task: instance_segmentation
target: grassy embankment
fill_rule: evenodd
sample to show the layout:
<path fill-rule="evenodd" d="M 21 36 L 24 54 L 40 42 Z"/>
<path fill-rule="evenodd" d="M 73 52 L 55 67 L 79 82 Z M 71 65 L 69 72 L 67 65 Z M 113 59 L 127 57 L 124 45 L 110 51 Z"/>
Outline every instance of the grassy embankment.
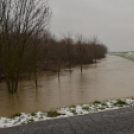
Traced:
<path fill-rule="evenodd" d="M 42 121 L 47 120 L 60 118 L 73 116 L 77 115 L 81 115 L 94 113 L 101 112 L 105 111 L 110 110 L 121 108 L 131 107 L 134 106 L 134 99 L 132 96 L 131 98 L 127 98 L 117 99 L 102 101 L 95 101 L 91 103 L 84 104 L 74 105 L 67 107 L 63 108 L 59 108 L 48 111 L 44 111 L 40 112 L 41 111 L 34 112 L 30 114 L 22 113 L 17 113 L 15 114 L 11 117 L 1 117 L 0 120 L 0 128 L 10 127 L 27 124 L 28 123 L 36 121 Z"/>
<path fill-rule="evenodd" d="M 130 51 L 126 52 L 109 52 L 108 54 L 122 57 L 128 59 L 132 61 L 134 61 L 134 51 Z"/>

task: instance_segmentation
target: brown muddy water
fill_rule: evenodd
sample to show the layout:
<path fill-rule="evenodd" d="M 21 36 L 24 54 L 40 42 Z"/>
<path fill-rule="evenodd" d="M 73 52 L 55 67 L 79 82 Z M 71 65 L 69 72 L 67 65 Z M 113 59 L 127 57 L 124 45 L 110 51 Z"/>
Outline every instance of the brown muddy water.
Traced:
<path fill-rule="evenodd" d="M 71 74 L 67 69 L 62 70 L 60 74 L 59 80 L 56 72 L 39 72 L 39 85 L 38 89 L 35 89 L 35 83 L 31 80 L 24 80 L 19 83 L 18 93 L 13 95 L 8 94 L 5 83 L 4 82 L 0 83 L 0 116 L 9 116 L 18 112 L 24 112 L 29 113 L 33 112 L 37 110 L 49 110 L 55 108 L 68 106 L 73 104 L 86 103 L 91 102 L 95 100 L 103 100 L 115 98 L 134 96 L 134 62 L 124 59 L 120 57 L 112 56 L 107 56 L 107 58 L 103 59 L 95 66 L 94 64 L 90 65 L 84 65 L 82 74 L 79 66 L 72 68 Z"/>

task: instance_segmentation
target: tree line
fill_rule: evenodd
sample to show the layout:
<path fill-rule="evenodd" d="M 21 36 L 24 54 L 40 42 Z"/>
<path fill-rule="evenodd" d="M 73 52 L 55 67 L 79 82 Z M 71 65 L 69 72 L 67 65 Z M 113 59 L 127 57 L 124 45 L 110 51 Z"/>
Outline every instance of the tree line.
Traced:
<path fill-rule="evenodd" d="M 70 71 L 72 65 L 81 65 L 81 72 L 82 70 L 82 65 L 85 64 L 96 63 L 96 59 L 100 59 L 105 57 L 105 55 L 107 52 L 107 48 L 104 44 L 100 43 L 96 37 L 92 38 L 94 39 L 89 40 L 85 38 L 81 35 L 78 35 L 75 40 L 71 35 L 64 36 L 62 39 L 58 40 L 49 33 L 48 34 L 46 33 L 47 34 L 41 42 L 43 43 L 38 46 L 41 50 L 37 49 L 39 50 L 38 55 L 39 53 L 42 57 L 43 58 L 40 65 L 42 64 L 42 69 L 46 70 L 50 70 L 61 71 L 59 70 L 63 67 L 68 67 Z M 42 59 L 40 58 L 39 58 L 40 60 Z"/>

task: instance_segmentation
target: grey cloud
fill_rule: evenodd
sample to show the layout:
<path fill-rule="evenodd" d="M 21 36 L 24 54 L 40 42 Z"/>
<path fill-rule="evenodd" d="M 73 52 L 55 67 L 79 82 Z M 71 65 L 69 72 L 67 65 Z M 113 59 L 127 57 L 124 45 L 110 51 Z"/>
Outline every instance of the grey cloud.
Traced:
<path fill-rule="evenodd" d="M 61 33 L 66 33 L 70 31 L 74 33 L 82 33 L 82 34 L 87 36 L 92 35 L 97 35 L 100 40 L 107 45 L 110 51 L 125 51 L 134 50 L 134 37 L 133 39 L 134 31 L 134 1 L 132 0 L 50 0 L 49 3 L 52 9 L 53 13 L 52 21 L 51 26 L 51 31 L 57 35 Z"/>

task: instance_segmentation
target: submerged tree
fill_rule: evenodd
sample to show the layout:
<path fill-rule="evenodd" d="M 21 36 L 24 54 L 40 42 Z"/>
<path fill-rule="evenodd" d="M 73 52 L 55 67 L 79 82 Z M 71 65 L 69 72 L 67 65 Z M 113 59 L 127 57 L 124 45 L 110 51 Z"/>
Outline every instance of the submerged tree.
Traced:
<path fill-rule="evenodd" d="M 64 36 L 63 41 L 62 39 L 63 43 L 64 47 L 65 45 L 65 54 L 67 55 L 68 63 L 69 70 L 71 70 L 71 61 L 72 55 L 71 55 L 73 52 L 73 40 L 71 36 L 71 32 L 70 34 L 69 32 L 67 36 Z"/>
<path fill-rule="evenodd" d="M 30 44 L 33 37 L 39 38 L 42 36 L 42 32 L 49 23 L 50 17 L 50 10 L 46 2 L 47 1 L 33 0 L 0 0 L 0 64 L 4 74 L 6 78 L 7 88 L 8 86 L 8 91 L 13 94 L 17 91 L 19 78 L 23 69 L 25 64 L 24 64 L 26 59 L 25 54 L 28 50 Z M 35 59 L 34 62 L 34 67 L 36 67 L 36 52 L 31 58 Z"/>
<path fill-rule="evenodd" d="M 94 36 L 92 41 L 91 42 L 92 46 L 93 45 L 94 59 L 94 63 L 96 64 L 97 60 L 97 47 L 96 46 L 99 41 L 98 40 L 97 36 Z"/>
<path fill-rule="evenodd" d="M 77 52 L 79 56 L 78 55 L 79 61 L 79 63 L 81 67 L 79 68 L 81 68 L 81 72 L 82 72 L 83 62 L 84 53 L 83 48 L 83 43 L 84 45 L 83 40 L 83 38 L 81 34 L 80 36 L 79 34 L 78 39 L 76 43 L 77 47 Z"/>

